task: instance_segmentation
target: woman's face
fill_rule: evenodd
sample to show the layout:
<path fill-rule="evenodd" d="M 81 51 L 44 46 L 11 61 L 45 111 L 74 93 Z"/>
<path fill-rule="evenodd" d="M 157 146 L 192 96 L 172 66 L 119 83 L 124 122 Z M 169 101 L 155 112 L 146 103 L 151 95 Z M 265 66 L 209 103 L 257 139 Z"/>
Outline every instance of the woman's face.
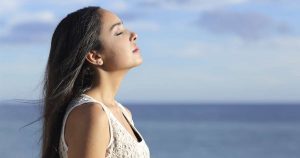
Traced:
<path fill-rule="evenodd" d="M 137 34 L 126 29 L 118 16 L 111 12 L 103 9 L 102 14 L 102 26 L 100 35 L 100 39 L 102 43 L 103 49 L 101 53 L 103 60 L 103 69 L 112 71 L 117 70 L 127 69 L 138 66 L 142 63 L 142 58 L 138 49 L 136 42 L 137 38 Z"/>

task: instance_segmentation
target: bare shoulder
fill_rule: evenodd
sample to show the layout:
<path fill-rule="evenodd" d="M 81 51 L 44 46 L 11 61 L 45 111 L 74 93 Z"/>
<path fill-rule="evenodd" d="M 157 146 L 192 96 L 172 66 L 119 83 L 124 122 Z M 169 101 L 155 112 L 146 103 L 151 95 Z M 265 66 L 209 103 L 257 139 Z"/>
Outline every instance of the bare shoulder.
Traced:
<path fill-rule="evenodd" d="M 106 148 L 109 142 L 109 125 L 107 116 L 105 112 L 99 104 L 95 103 L 85 103 L 73 109 L 70 113 L 67 120 L 65 130 L 65 139 L 68 146 L 68 158 L 85 158 L 87 157 L 92 158 L 104 158 L 105 154 Z"/>

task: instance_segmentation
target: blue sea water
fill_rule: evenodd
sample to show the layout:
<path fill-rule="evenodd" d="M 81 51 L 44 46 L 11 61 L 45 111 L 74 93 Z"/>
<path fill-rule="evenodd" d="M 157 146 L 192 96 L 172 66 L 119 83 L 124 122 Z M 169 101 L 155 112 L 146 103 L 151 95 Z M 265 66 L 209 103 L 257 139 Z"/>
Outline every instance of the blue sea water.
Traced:
<path fill-rule="evenodd" d="M 172 105 L 152 104 L 143 104 L 121 103 L 131 110 L 136 127 L 140 131 L 149 147 L 152 158 L 183 158 L 187 157 L 200 158 L 300 158 L 300 105 L 294 104 L 227 104 L 197 104 L 193 105 L 189 104 Z M 41 133 L 41 122 L 37 122 L 23 128 L 22 127 L 38 118 L 40 114 L 40 110 L 37 106 L 31 105 L 22 105 L 19 103 L 1 103 L 0 108 L 0 158 L 38 158 L 39 154 L 40 146 L 39 138 Z"/>

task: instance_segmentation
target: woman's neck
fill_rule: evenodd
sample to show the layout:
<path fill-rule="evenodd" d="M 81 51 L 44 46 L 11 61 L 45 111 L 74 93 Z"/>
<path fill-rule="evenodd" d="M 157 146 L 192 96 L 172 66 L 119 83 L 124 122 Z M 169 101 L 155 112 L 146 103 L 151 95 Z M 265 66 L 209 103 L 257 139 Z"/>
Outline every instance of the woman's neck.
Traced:
<path fill-rule="evenodd" d="M 98 76 L 95 80 L 94 84 L 91 89 L 84 93 L 92 97 L 97 100 L 102 102 L 106 105 L 108 106 L 115 107 L 116 106 L 115 101 L 115 97 L 117 93 L 121 83 L 127 71 L 108 72 L 101 70 L 99 70 Z"/>

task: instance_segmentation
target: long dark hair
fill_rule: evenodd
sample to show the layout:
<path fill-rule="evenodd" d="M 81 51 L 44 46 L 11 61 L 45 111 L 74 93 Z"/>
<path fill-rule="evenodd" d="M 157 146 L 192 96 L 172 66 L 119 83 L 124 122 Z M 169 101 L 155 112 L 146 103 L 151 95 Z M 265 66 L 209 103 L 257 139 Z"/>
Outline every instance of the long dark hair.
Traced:
<path fill-rule="evenodd" d="M 59 23 L 54 32 L 52 37 L 50 50 L 44 78 L 43 97 L 44 101 L 43 110 L 43 126 L 41 137 L 42 141 L 41 158 L 59 158 L 59 144 L 62 127 L 63 119 L 66 112 L 67 106 L 71 99 L 78 96 L 86 90 L 90 88 L 95 77 L 95 72 L 93 68 L 85 59 L 86 54 L 91 51 L 99 52 L 103 49 L 99 37 L 102 23 L 101 20 L 101 12 L 104 10 L 99 7 L 89 6 L 78 10 L 69 14 Z"/>

